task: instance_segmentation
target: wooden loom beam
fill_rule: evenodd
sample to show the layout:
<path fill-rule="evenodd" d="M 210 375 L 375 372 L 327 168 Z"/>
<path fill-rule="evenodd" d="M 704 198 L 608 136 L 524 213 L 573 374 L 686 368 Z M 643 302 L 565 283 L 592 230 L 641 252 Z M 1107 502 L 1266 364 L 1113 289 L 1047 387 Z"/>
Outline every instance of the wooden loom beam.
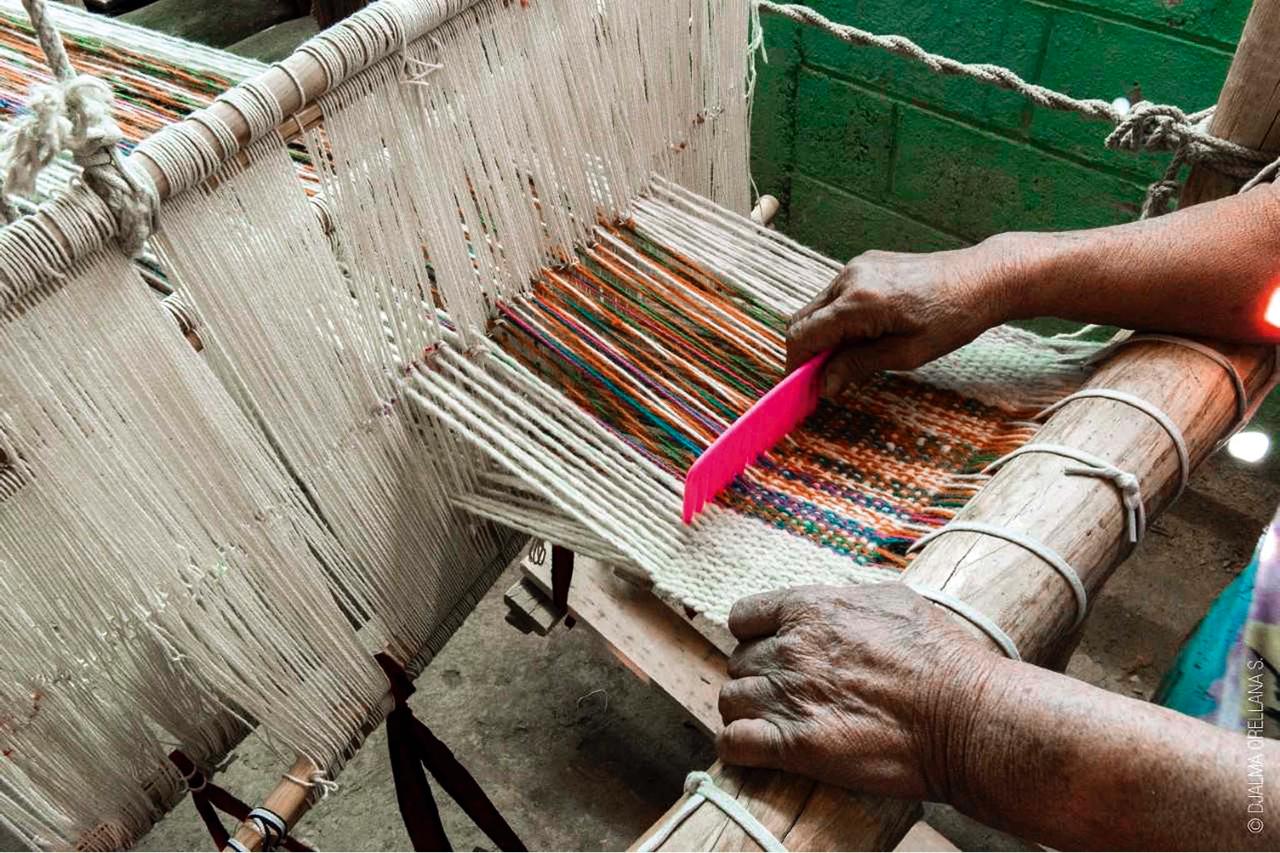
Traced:
<path fill-rule="evenodd" d="M 961 512 L 960 518 L 1007 526 L 1041 540 L 1068 560 L 1093 595 L 1131 549 L 1126 542 L 1123 513 L 1114 487 L 1095 478 L 1064 476 L 1064 459 L 1031 453 L 1010 461 Z M 1012 637 L 1025 659 L 1038 662 L 1065 658 L 1079 634 L 1068 630 L 1074 617 L 1074 599 L 1061 577 L 1017 546 L 977 534 L 958 532 L 939 537 L 909 566 L 906 579 L 950 593 L 983 611 Z M 717 765 L 711 771 L 727 790 L 740 790 L 749 771 L 758 790 L 739 793 L 737 798 L 768 826 L 788 828 L 780 838 L 789 849 L 883 849 L 897 842 L 917 804 L 855 795 L 820 784 L 807 789 L 788 774 L 725 769 Z M 1170 344 L 1142 343 L 1123 348 L 1097 372 L 1088 387 L 1126 390 L 1164 410 L 1183 431 L 1194 467 L 1204 460 L 1235 419 L 1236 397 L 1223 368 L 1199 354 Z M 1037 439 L 1092 451 L 1138 477 L 1151 519 L 1167 506 L 1178 489 L 1178 462 L 1170 439 L 1152 419 L 1121 402 L 1087 398 L 1069 404 L 1048 420 Z M 1235 142 L 1280 155 L 1280 0 L 1255 0 L 1213 118 L 1214 132 Z M 714 806 L 705 802 L 659 850 L 720 850 L 726 838 L 748 850 L 758 849 Z M 1254 346 L 1219 346 L 1236 367 L 1252 399 L 1267 388 L 1274 365 L 1273 349 Z M 1231 194 L 1237 184 L 1199 167 L 1190 175 L 1182 204 L 1191 204 Z"/>
<path fill-rule="evenodd" d="M 315 101 L 330 88 L 324 68 L 310 53 L 295 50 L 290 56 L 266 69 L 251 79 L 272 94 L 279 103 L 285 119 L 278 131 L 288 139 L 318 121 L 319 111 Z M 242 114 L 224 101 L 216 101 L 206 108 L 208 112 L 225 122 L 242 150 L 252 141 L 249 126 Z M 127 157 L 128 163 L 145 171 L 154 183 L 158 195 L 162 200 L 187 188 L 171 186 L 157 165 L 143 153 L 135 150 Z M 458 0 L 446 11 L 440 12 L 426 22 L 428 30 L 443 24 L 449 17 L 465 10 L 479 0 Z M 202 124 L 184 118 L 181 122 L 206 139 L 212 151 L 222 151 L 221 142 Z M 400 49 L 402 45 L 393 45 L 380 55 L 366 57 L 366 67 Z M 410 42 L 425 34 L 421 32 L 406 32 L 405 41 Z M 224 152 L 224 162 L 236 157 L 239 152 Z M 156 136 L 172 132 L 170 128 L 158 130 Z M 244 82 L 232 88 L 244 89 Z M 336 26 L 344 26 L 346 22 L 339 22 Z M 332 81 L 335 86 L 342 81 Z"/>

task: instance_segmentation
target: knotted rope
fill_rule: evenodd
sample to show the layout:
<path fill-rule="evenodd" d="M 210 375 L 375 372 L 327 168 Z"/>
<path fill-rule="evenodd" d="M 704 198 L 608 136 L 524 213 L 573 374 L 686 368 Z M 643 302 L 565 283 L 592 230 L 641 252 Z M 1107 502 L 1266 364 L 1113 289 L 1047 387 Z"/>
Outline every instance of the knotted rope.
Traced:
<path fill-rule="evenodd" d="M 1246 181 L 1243 191 L 1273 177 L 1280 168 L 1280 159 L 1210 134 L 1207 127 L 1215 109 L 1211 107 L 1189 115 L 1177 107 L 1143 101 L 1125 109 L 1102 99 L 1079 99 L 1027 81 L 1008 68 L 988 63 L 966 63 L 927 51 L 908 38 L 898 35 L 879 35 L 848 25 L 835 23 L 807 6 L 757 0 L 757 8 L 822 30 L 851 45 L 875 47 L 923 65 L 935 73 L 948 76 L 961 76 L 1020 94 L 1035 105 L 1053 110 L 1075 112 L 1092 119 L 1103 120 L 1117 126 L 1105 139 L 1107 149 L 1132 153 L 1170 151 L 1175 154 L 1161 179 L 1149 186 L 1142 208 L 1142 218 L 1166 213 L 1179 188 L 1178 175 L 1184 165 L 1203 165 L 1234 178 Z"/>
<path fill-rule="evenodd" d="M 77 74 L 70 62 L 60 36 L 46 12 L 45 0 L 22 0 L 52 73 L 55 82 L 31 88 L 30 113 L 11 130 L 2 143 L 9 159 L 0 189 L 0 203 L 7 221 L 14 222 L 20 214 L 9 196 L 33 193 L 38 173 L 66 149 L 83 172 L 81 180 L 105 202 L 117 222 L 117 238 L 123 250 L 131 256 L 138 254 L 153 228 L 159 200 L 147 176 L 130 168 L 118 148 L 123 136 L 111 113 L 114 96 L 109 85 L 92 75 Z"/>

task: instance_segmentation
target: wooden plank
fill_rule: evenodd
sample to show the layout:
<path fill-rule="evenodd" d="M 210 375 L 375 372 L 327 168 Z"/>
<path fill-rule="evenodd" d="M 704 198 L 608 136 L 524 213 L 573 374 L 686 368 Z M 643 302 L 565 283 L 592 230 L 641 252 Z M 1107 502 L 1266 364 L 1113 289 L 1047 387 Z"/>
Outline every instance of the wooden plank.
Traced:
<path fill-rule="evenodd" d="M 797 816 L 793 803 L 806 801 L 817 783 L 806 777 L 755 770 L 743 770 L 744 781 L 737 798 L 743 802 L 752 804 L 752 813 L 775 837 L 782 838 L 792 829 Z M 726 826 L 712 849 L 719 851 L 751 851 L 760 849 L 745 831 L 734 822 Z"/>
<path fill-rule="evenodd" d="M 288 56 L 302 43 L 316 34 L 320 30 L 314 19 L 307 14 L 293 19 L 280 22 L 229 45 L 226 49 L 230 52 L 269 63 L 281 60 Z"/>
<path fill-rule="evenodd" d="M 932 853 L 947 853 L 960 850 L 952 842 L 924 821 L 920 820 L 915 823 L 905 835 L 894 851 L 928 851 Z"/>
<path fill-rule="evenodd" d="M 655 685 L 688 711 L 710 735 L 721 730 L 717 695 L 727 676 L 725 656 L 681 617 L 649 591 L 616 576 L 607 565 L 578 554 L 568 606 L 581 625 L 600 637 L 614 655 L 644 681 Z M 815 783 L 806 777 L 768 771 L 724 766 L 717 762 L 708 772 L 791 849 L 844 849 L 856 840 L 871 837 L 881 848 L 890 848 L 919 815 L 918 803 L 898 804 Z M 734 824 L 712 806 L 692 815 L 662 849 L 717 850 L 754 850 L 759 848 Z M 523 571 L 549 595 L 551 584 L 548 562 L 523 561 Z"/>
<path fill-rule="evenodd" d="M 689 712 L 703 730 L 714 736 L 722 727 L 718 708 L 719 688 L 728 679 L 726 657 L 678 615 L 648 591 L 616 576 L 609 567 L 591 558 L 578 555 L 568 601 L 569 612 L 598 635 L 618 658 L 644 680 L 655 685 Z M 548 560 L 539 565 L 527 559 L 521 564 L 525 574 L 550 596 L 551 572 Z"/>
<path fill-rule="evenodd" d="M 370 0 L 314 0 L 311 9 L 311 13 L 318 26 L 325 28 L 347 17 L 367 5 Z"/>
<path fill-rule="evenodd" d="M 921 817 L 920 803 L 857 794 L 834 786 L 819 784 L 805 802 L 793 828 L 780 840 L 791 851 L 866 850 L 890 850 L 899 843 L 907 831 Z"/>
<path fill-rule="evenodd" d="M 299 12 L 295 0 L 237 0 L 237 2 L 216 4 L 194 3 L 189 0 L 156 0 L 150 4 L 119 16 L 124 21 L 191 41 L 222 48 L 248 37 L 263 29 L 298 16 Z"/>
<path fill-rule="evenodd" d="M 529 578 L 522 577 L 504 593 L 503 599 L 508 608 L 506 621 L 524 633 L 535 633 L 540 636 L 547 636 L 561 620 L 565 614 L 554 606 L 549 597 Z"/>

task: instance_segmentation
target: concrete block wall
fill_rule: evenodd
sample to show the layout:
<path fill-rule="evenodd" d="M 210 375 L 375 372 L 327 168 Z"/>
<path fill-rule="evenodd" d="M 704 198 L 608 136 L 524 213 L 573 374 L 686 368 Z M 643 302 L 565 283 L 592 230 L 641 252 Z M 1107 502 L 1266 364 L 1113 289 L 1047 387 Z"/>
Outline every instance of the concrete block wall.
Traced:
<path fill-rule="evenodd" d="M 1135 218 L 1145 187 L 1164 170 L 1165 156 L 1112 153 L 1102 147 L 1109 125 L 1033 107 L 1015 95 L 963 79 L 937 77 L 924 68 L 873 49 L 851 47 L 816 29 L 764 15 L 768 64 L 761 63 L 753 121 L 753 174 L 760 192 L 776 194 L 782 202 L 779 227 L 814 247 L 842 260 L 871 248 L 922 251 L 965 245 L 1004 230 L 1052 230 L 1106 225 Z M 914 4 L 898 0 L 808 0 L 829 18 L 876 32 L 907 35 L 927 49 L 966 61 L 1004 64 L 1026 78 L 1079 97 L 1147 99 L 1196 110 L 1214 103 L 1250 5 L 1249 0 L 935 0 Z"/>

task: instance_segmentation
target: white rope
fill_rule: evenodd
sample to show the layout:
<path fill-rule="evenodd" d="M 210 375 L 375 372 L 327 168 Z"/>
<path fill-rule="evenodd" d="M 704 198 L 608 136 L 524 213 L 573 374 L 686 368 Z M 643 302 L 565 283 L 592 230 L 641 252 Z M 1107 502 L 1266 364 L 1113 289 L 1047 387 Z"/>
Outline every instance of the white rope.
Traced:
<path fill-rule="evenodd" d="M 1102 350 L 1092 356 L 1088 361 L 1094 363 L 1100 362 L 1113 351 L 1128 344 L 1146 342 L 1164 342 L 1196 352 L 1210 359 L 1223 368 L 1231 381 L 1236 399 L 1236 418 L 1233 426 L 1229 432 L 1228 437 L 1246 424 L 1250 409 L 1249 396 L 1243 381 L 1231 360 L 1221 352 L 1206 344 L 1184 337 L 1161 333 L 1137 332 L 1115 340 Z"/>
<path fill-rule="evenodd" d="M 282 774 L 282 778 L 307 789 L 319 790 L 321 800 L 327 799 L 333 793 L 340 789 L 340 784 L 316 771 L 308 781 L 289 773 Z"/>
<path fill-rule="evenodd" d="M 905 580 L 904 584 L 923 597 L 953 612 L 973 625 L 989 637 L 1010 660 L 1020 661 L 1021 657 L 1013 640 L 997 623 L 981 611 L 958 598 L 940 590 Z"/>
<path fill-rule="evenodd" d="M 110 111 L 114 96 L 109 85 L 93 76 L 76 74 L 52 20 L 46 15 L 45 0 L 22 0 L 56 80 L 51 84 L 31 88 L 30 115 L 16 123 L 3 142 L 9 158 L 0 192 L 7 219 L 12 222 L 18 217 L 8 195 L 32 193 L 38 173 L 64 150 L 69 150 L 76 164 L 83 168 L 82 180 L 107 203 L 118 223 L 117 238 L 123 250 L 130 256 L 138 254 L 153 228 L 159 199 L 148 177 L 138 168 L 128 165 L 118 149 L 123 136 Z"/>
<path fill-rule="evenodd" d="M 279 815 L 273 811 L 264 807 L 258 807 L 251 810 L 245 822 L 262 838 L 262 851 L 272 851 L 276 849 L 288 834 L 288 826 L 286 821 Z"/>
<path fill-rule="evenodd" d="M 678 810 L 669 815 L 653 832 L 648 838 L 635 848 L 640 853 L 650 853 L 660 848 L 691 815 L 706 802 L 711 802 L 736 824 L 763 850 L 772 853 L 786 853 L 786 848 L 768 829 L 737 800 L 715 784 L 714 779 L 704 771 L 695 771 L 688 774 L 684 786 L 686 798 Z"/>
<path fill-rule="evenodd" d="M 1182 432 L 1174 421 L 1164 412 L 1146 400 L 1124 391 L 1102 388 L 1086 388 L 1071 394 L 1037 414 L 1034 420 L 1042 420 L 1075 400 L 1090 398 L 1106 399 L 1123 403 L 1139 410 L 1157 422 L 1170 438 L 1175 448 L 1179 464 L 1179 485 L 1174 499 L 1182 494 L 1188 484 L 1191 468 L 1189 453 Z"/>
<path fill-rule="evenodd" d="M 1133 543 L 1140 541 L 1145 532 L 1146 520 L 1145 506 L 1141 496 L 1140 484 L 1136 476 L 1119 468 L 1099 457 L 1084 451 L 1063 445 L 1037 443 L 1023 446 L 989 464 L 982 473 L 993 474 L 1013 458 L 1030 453 L 1047 453 L 1074 460 L 1081 465 L 1065 467 L 1064 474 L 1090 476 L 1111 481 L 1119 491 L 1126 514 L 1126 525 L 1129 541 Z"/>
<path fill-rule="evenodd" d="M 1081 624 L 1087 614 L 1088 604 L 1087 592 L 1077 573 L 1064 558 L 1048 546 L 1022 533 L 982 522 L 962 521 L 957 520 L 920 538 L 908 550 L 908 554 L 917 551 L 942 535 L 953 532 L 969 532 L 998 538 L 1019 546 L 1038 557 L 1057 572 L 1069 586 L 1076 601 L 1076 617 L 1073 623 L 1073 628 Z"/>
<path fill-rule="evenodd" d="M 755 0 L 758 9 L 822 29 L 841 41 L 858 46 L 871 46 L 922 64 L 935 74 L 965 77 L 1017 93 L 1039 107 L 1075 112 L 1090 118 L 1108 121 L 1117 126 L 1105 140 L 1106 148 L 1134 153 L 1148 151 L 1174 151 L 1174 156 L 1162 178 L 1148 188 L 1141 215 L 1143 219 L 1167 211 L 1178 190 L 1178 174 L 1185 164 L 1205 164 L 1228 176 L 1246 181 L 1242 192 L 1280 172 L 1280 160 L 1272 154 L 1254 150 L 1209 133 L 1207 129 L 1215 109 L 1211 107 L 1189 115 L 1178 107 L 1141 101 L 1124 110 L 1102 99 L 1078 99 L 1027 81 L 1008 68 L 986 63 L 965 63 L 927 51 L 908 38 L 898 35 L 881 35 L 832 21 L 807 6 Z"/>

